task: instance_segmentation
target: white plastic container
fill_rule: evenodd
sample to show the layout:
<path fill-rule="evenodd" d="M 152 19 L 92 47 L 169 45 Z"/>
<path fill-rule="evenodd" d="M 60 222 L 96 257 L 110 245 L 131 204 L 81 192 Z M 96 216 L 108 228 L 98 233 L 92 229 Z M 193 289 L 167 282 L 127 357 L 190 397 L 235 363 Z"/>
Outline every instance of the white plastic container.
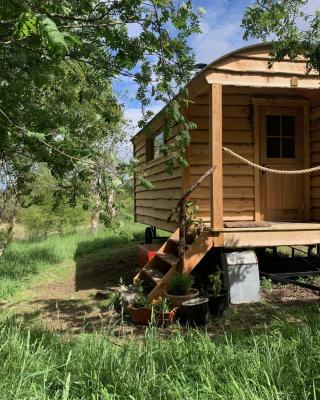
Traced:
<path fill-rule="evenodd" d="M 230 298 L 231 304 L 240 304 L 245 303 L 258 302 L 261 300 L 260 289 L 260 284 L 258 262 L 255 252 L 251 250 L 241 251 L 225 253 L 222 253 L 222 262 L 224 273 L 226 287 L 230 290 Z"/>

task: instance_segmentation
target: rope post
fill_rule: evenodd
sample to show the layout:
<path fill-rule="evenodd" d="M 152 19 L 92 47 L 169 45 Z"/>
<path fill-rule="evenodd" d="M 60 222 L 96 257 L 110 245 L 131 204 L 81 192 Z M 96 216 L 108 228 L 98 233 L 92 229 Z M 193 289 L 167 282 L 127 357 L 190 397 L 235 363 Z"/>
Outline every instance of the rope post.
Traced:
<path fill-rule="evenodd" d="M 177 272 L 183 273 L 184 269 L 185 256 L 186 238 L 186 230 L 185 209 L 185 201 L 182 201 L 180 205 L 179 212 L 179 228 L 180 226 L 179 233 L 179 261 L 177 267 Z"/>

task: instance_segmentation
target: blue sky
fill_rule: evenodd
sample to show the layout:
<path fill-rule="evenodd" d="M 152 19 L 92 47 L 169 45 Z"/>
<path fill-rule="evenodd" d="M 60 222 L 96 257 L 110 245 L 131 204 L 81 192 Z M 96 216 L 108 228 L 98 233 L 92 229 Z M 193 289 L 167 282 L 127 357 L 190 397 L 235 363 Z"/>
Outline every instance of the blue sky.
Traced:
<path fill-rule="evenodd" d="M 243 32 L 240 26 L 244 11 L 248 5 L 255 3 L 255 0 L 194 0 L 194 7 L 202 7 L 206 10 L 206 14 L 202 17 L 201 28 L 202 32 L 201 34 L 190 37 L 189 42 L 194 51 L 197 63 L 209 63 L 213 61 L 217 58 L 231 51 L 253 43 L 255 41 L 247 42 L 242 40 Z M 135 93 L 136 87 L 129 79 L 118 80 L 114 84 L 114 88 L 119 95 L 124 105 L 125 114 L 127 118 L 132 121 L 128 127 L 128 137 L 133 135 L 137 131 L 136 124 L 141 115 L 139 104 L 135 98 Z M 311 13 L 320 8 L 320 0 L 310 0 L 306 10 Z M 163 107 L 159 104 L 152 104 L 152 109 L 156 112 Z M 136 33 L 133 26 L 132 34 Z"/>

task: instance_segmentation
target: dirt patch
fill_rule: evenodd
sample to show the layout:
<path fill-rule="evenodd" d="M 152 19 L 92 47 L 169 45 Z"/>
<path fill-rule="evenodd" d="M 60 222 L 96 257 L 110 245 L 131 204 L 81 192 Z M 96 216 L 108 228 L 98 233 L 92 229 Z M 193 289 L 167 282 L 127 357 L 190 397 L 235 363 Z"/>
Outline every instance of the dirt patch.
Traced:
<path fill-rule="evenodd" d="M 13 304 L 6 304 L 6 314 L 13 315 L 28 326 L 33 326 L 39 324 L 45 328 L 56 331 L 74 333 L 101 330 L 110 330 L 117 338 L 129 335 L 143 335 L 145 328 L 131 324 L 126 315 L 120 315 L 105 308 L 103 299 L 98 300 L 95 296 L 98 291 L 103 291 L 108 287 L 118 285 L 121 277 L 124 284 L 131 283 L 137 269 L 137 247 L 133 244 L 121 247 L 105 254 L 87 256 L 79 258 L 73 263 L 68 265 L 68 274 L 53 281 L 33 285 L 26 293 L 26 300 Z M 263 330 L 267 327 L 273 330 L 282 320 L 294 324 L 305 324 L 309 320 L 319 317 L 319 294 L 310 290 L 290 285 L 281 285 L 277 284 L 268 289 L 262 289 L 262 303 L 232 306 L 224 319 L 212 319 L 205 329 L 210 336 L 214 337 L 228 332 L 239 331 Z M 174 325 L 162 332 L 165 337 L 177 329 L 185 330 Z M 313 282 L 319 285 L 320 281 Z"/>

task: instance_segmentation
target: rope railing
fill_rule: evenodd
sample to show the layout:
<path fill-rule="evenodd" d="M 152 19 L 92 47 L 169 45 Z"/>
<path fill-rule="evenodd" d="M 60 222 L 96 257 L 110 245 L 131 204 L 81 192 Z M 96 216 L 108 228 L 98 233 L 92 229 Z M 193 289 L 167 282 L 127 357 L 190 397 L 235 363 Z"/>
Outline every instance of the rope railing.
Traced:
<path fill-rule="evenodd" d="M 320 166 L 315 167 L 306 169 L 298 170 L 282 170 L 274 169 L 259 165 L 249 160 L 242 156 L 241 156 L 230 149 L 226 147 L 222 147 L 223 151 L 238 159 L 247 165 L 252 167 L 258 169 L 263 172 L 272 174 L 295 175 L 310 174 L 315 172 L 320 171 Z"/>

